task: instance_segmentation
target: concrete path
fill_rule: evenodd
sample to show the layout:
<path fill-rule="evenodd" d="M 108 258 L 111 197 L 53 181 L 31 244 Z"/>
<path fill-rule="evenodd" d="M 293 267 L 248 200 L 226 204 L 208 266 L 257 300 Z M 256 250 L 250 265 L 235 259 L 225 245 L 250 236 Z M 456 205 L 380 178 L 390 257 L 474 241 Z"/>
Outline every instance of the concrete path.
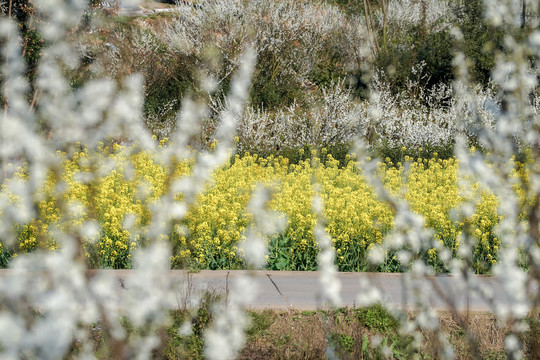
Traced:
<path fill-rule="evenodd" d="M 462 281 L 453 276 L 431 276 L 415 279 L 409 274 L 377 273 L 343 273 L 336 273 L 342 287 L 340 293 L 343 306 L 360 306 L 375 299 L 391 307 L 414 310 L 424 306 L 439 311 L 449 311 L 453 309 L 460 311 L 488 312 L 493 310 L 478 293 L 493 294 L 498 305 L 508 306 L 512 303 L 501 290 L 502 286 L 493 276 L 475 276 L 470 279 L 470 286 L 464 286 Z M 251 305 L 251 309 L 285 309 L 314 310 L 325 306 L 321 298 L 320 272 L 272 271 L 203 271 L 192 273 L 180 270 L 171 270 L 166 273 L 173 281 L 177 281 L 178 289 L 182 288 L 180 284 L 189 282 L 194 290 L 202 292 L 209 290 L 219 293 L 225 297 L 237 286 L 240 277 L 250 276 L 255 280 L 259 295 Z M 126 279 L 134 274 L 134 270 L 92 270 L 98 272 L 108 272 L 117 278 L 122 291 L 130 291 Z M 539 291 L 537 287 L 532 291 Z"/>
<path fill-rule="evenodd" d="M 471 289 L 482 289 L 483 293 L 493 294 L 498 305 L 510 305 L 510 301 L 501 290 L 501 284 L 495 278 L 488 276 L 475 276 L 471 279 L 469 288 L 463 286 L 463 282 L 452 276 L 431 276 L 424 278 L 412 279 L 410 274 L 371 273 L 336 273 L 341 285 L 340 293 L 343 306 L 362 306 L 368 301 L 378 300 L 391 307 L 414 310 L 420 307 L 427 307 L 439 311 L 450 311 L 454 309 L 458 311 L 488 312 L 492 310 L 487 302 Z M 320 272 L 270 271 L 211 271 L 207 270 L 194 273 L 181 270 L 165 271 L 162 276 L 168 276 L 177 299 L 185 295 L 187 283 L 192 293 L 201 293 L 209 290 L 221 294 L 225 299 L 239 283 L 239 278 L 249 276 L 255 281 L 259 293 L 249 307 L 253 309 L 282 309 L 315 310 L 325 306 L 321 298 Z M 105 275 L 118 278 L 111 283 L 116 285 L 118 289 L 110 289 L 118 293 L 129 295 L 130 289 L 130 277 L 136 276 L 136 270 L 87 270 L 92 275 Z M 9 270 L 0 270 L 0 281 L 5 281 L 13 272 Z M 538 285 L 531 291 L 538 291 Z M 35 276 L 29 272 L 30 277 Z"/>
<path fill-rule="evenodd" d="M 449 311 L 453 306 L 460 311 L 472 311 L 485 312 L 490 311 L 489 304 L 478 296 L 464 290 L 457 278 L 450 276 L 432 276 L 425 279 L 410 280 L 404 292 L 404 274 L 374 273 L 338 273 L 337 275 L 341 283 L 342 306 L 360 306 L 366 301 L 377 297 L 387 305 L 403 309 L 414 309 L 421 305 L 415 299 L 416 293 L 421 303 L 438 311 Z M 234 287 L 238 278 L 250 274 L 256 280 L 259 292 L 256 300 L 251 307 L 255 309 L 272 308 L 282 309 L 291 308 L 303 310 L 314 310 L 324 306 L 321 297 L 321 286 L 319 280 L 320 272 L 266 271 L 258 271 L 250 273 L 246 271 L 202 271 L 191 275 L 193 283 L 202 288 L 206 287 L 223 293 Z M 479 276 L 471 280 L 482 288 L 495 290 L 501 286 L 493 277 Z M 497 302 L 501 304 L 509 304 L 501 292 L 492 291 L 498 293 Z M 446 301 L 453 298 L 453 305 Z M 173 272 L 172 276 L 180 275 Z"/>

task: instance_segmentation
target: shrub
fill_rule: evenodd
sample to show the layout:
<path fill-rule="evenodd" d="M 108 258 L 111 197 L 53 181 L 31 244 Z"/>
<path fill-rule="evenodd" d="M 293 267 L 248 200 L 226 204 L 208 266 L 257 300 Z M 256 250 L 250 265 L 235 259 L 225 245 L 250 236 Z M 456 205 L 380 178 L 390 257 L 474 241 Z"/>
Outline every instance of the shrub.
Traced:
<path fill-rule="evenodd" d="M 483 127 L 493 129 L 495 125 L 495 117 L 500 111 L 500 105 L 495 98 L 492 90 L 478 87 L 468 90 L 467 94 L 474 93 L 473 102 L 467 101 L 467 95 L 462 92 L 454 92 L 450 86 L 441 83 L 429 89 L 424 86 L 426 80 L 429 76 L 424 71 L 425 63 L 415 65 L 412 71 L 416 74 L 416 79 L 407 81 L 406 89 L 396 93 L 392 90 L 388 79 L 384 73 L 376 73 L 373 79 L 371 100 L 357 108 L 359 112 L 361 135 L 371 147 L 380 153 L 393 152 L 404 147 L 408 149 L 436 149 L 442 154 L 451 152 L 455 136 L 459 134 L 465 137 L 469 143 L 476 144 L 479 140 L 478 128 Z"/>
<path fill-rule="evenodd" d="M 143 114 L 146 127 L 160 140 L 168 137 L 174 128 L 182 97 L 191 94 L 196 94 L 197 89 L 196 84 L 197 75 L 196 70 L 201 63 L 194 57 L 173 52 L 167 43 L 163 41 L 161 36 L 162 28 L 161 22 L 153 23 L 148 19 L 120 21 L 114 18 L 107 17 L 97 26 L 94 21 L 88 28 L 82 29 L 78 35 L 79 49 L 82 58 L 86 59 L 80 67 L 70 73 L 72 83 L 75 88 L 80 86 L 93 77 L 105 75 L 114 79 L 118 82 L 133 73 L 140 73 L 144 79 L 144 97 Z"/>
<path fill-rule="evenodd" d="M 30 84 L 32 92 L 29 97 L 35 96 L 33 92 L 37 65 L 41 54 L 41 50 L 44 45 L 44 42 L 38 31 L 38 27 L 41 20 L 35 9 L 35 3 L 31 0 L 12 0 L 7 2 L 2 2 L 0 10 L 5 17 L 11 16 L 17 23 L 17 30 L 21 38 L 22 54 L 27 66 L 26 75 Z M 2 95 L 2 103 L 4 102 Z"/>
<path fill-rule="evenodd" d="M 416 78 L 416 74 L 412 70 L 416 64 L 424 62 L 430 76 L 427 82 L 427 89 L 441 83 L 448 85 L 452 77 L 452 60 L 453 56 L 451 44 L 453 40 L 450 34 L 450 29 L 454 20 L 450 1 L 429 0 L 419 1 L 400 0 L 402 1 L 389 1 L 378 7 L 372 12 L 370 20 L 374 31 L 375 53 L 374 66 L 380 71 L 387 72 L 393 91 L 399 92 L 407 87 L 407 82 Z"/>
<path fill-rule="evenodd" d="M 367 328 L 371 330 L 379 333 L 386 334 L 396 331 L 399 327 L 399 322 L 394 316 L 390 314 L 388 310 L 380 304 L 376 304 L 369 307 L 357 309 L 357 316 L 359 321 L 364 324 Z"/>
<path fill-rule="evenodd" d="M 503 42 L 505 31 L 499 28 L 495 28 L 489 25 L 488 20 L 484 17 L 485 9 L 484 1 L 473 0 L 454 4 L 453 10 L 456 15 L 458 26 L 463 34 L 464 40 L 459 45 L 467 57 L 472 63 L 471 76 L 479 83 L 483 85 L 488 85 L 491 79 L 491 73 L 495 65 L 495 60 L 492 54 L 503 49 Z"/>
<path fill-rule="evenodd" d="M 406 43 L 402 40 L 398 42 L 389 44 L 385 49 L 380 51 L 375 62 L 375 66 L 389 74 L 388 79 L 392 86 L 393 91 L 398 92 L 406 88 L 408 81 L 413 80 L 416 74 L 411 71 L 417 63 L 424 63 L 424 69 L 429 76 L 423 85 L 428 89 L 440 84 L 449 84 L 453 78 L 452 70 L 453 68 L 452 62 L 453 58 L 452 47 L 449 46 L 454 40 L 449 31 L 445 29 L 437 32 L 429 32 L 423 33 L 419 27 L 413 27 L 409 30 L 410 34 L 403 36 L 410 39 L 410 43 Z"/>
<path fill-rule="evenodd" d="M 238 64 L 238 57 L 245 44 L 252 44 L 258 53 L 258 62 L 251 91 L 251 101 L 254 106 L 274 109 L 292 104 L 296 99 L 302 100 L 307 81 L 320 60 L 326 63 L 329 58 L 339 59 L 339 74 L 359 59 L 350 44 L 363 38 L 352 22 L 337 8 L 323 3 L 283 0 L 270 2 L 260 1 L 239 2 L 224 0 L 204 0 L 195 7 L 187 3 L 179 4 L 177 20 L 172 23 L 166 33 L 168 41 L 178 52 L 201 57 L 203 51 L 209 46 L 218 51 L 223 65 L 217 72 L 214 68 L 210 73 L 218 84 L 227 84 L 231 74 Z M 319 84 L 324 83 L 315 76 L 313 80 Z M 338 78 L 334 75 L 329 75 L 333 80 Z"/>
<path fill-rule="evenodd" d="M 320 98 L 315 96 L 308 98 L 309 110 L 305 111 L 299 108 L 296 103 L 289 107 L 272 112 L 259 108 L 258 109 L 248 108 L 240 120 L 237 129 L 237 151 L 241 154 L 246 152 L 257 153 L 263 155 L 273 154 L 280 155 L 285 153 L 294 154 L 302 149 L 303 154 L 289 156 L 302 158 L 302 155 L 309 155 L 311 149 L 320 150 L 325 147 L 327 151 L 335 149 L 339 158 L 344 159 L 343 149 L 358 135 L 359 120 L 355 105 L 352 101 L 351 90 L 345 87 L 342 80 L 326 88 L 322 88 L 322 94 Z"/>

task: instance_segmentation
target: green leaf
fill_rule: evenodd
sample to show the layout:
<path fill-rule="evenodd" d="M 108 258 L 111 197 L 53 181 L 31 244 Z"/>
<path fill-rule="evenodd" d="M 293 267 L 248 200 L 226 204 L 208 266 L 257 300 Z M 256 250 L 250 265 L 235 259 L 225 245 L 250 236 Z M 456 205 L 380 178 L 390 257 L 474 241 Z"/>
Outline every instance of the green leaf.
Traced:
<path fill-rule="evenodd" d="M 367 335 L 364 335 L 362 345 L 362 353 L 365 353 L 369 344 L 369 339 Z"/>
<path fill-rule="evenodd" d="M 288 260 L 286 258 L 282 257 L 281 257 L 277 263 L 276 266 L 278 270 L 282 270 L 285 269 L 288 265 Z"/>

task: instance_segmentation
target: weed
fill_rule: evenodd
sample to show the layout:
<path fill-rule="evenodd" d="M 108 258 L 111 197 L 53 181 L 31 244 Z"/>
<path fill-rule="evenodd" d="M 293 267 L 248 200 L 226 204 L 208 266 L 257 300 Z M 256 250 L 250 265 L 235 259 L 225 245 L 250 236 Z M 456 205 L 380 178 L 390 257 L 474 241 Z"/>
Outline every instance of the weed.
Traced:
<path fill-rule="evenodd" d="M 336 345 L 339 349 L 348 353 L 352 353 L 353 352 L 354 340 L 352 337 L 346 334 L 342 334 L 334 332 L 330 334 L 329 338 L 330 342 Z"/>
<path fill-rule="evenodd" d="M 485 360 L 503 360 L 508 359 L 508 355 L 503 351 L 488 350 L 482 353 L 482 359 Z"/>
<path fill-rule="evenodd" d="M 166 344 L 164 349 L 165 359 L 172 359 L 187 358 L 194 359 L 202 359 L 204 343 L 203 337 L 204 333 L 213 323 L 212 306 L 221 299 L 217 294 L 211 291 L 207 291 L 203 295 L 200 303 L 194 312 L 184 309 L 175 310 L 171 312 L 172 324 L 166 329 L 166 338 L 162 340 Z M 182 331 L 186 327 L 190 330 Z"/>
<path fill-rule="evenodd" d="M 386 334 L 397 331 L 399 324 L 398 320 L 393 317 L 386 308 L 379 304 L 375 304 L 366 308 L 361 308 L 357 310 L 357 317 L 359 321 L 363 324 L 370 330 L 384 334 Z"/>
<path fill-rule="evenodd" d="M 251 323 L 250 327 L 247 329 L 246 334 L 248 338 L 254 338 L 262 336 L 265 334 L 267 329 L 274 323 L 275 319 L 275 312 L 271 310 L 265 310 L 261 312 L 257 312 L 253 311 L 249 312 Z"/>

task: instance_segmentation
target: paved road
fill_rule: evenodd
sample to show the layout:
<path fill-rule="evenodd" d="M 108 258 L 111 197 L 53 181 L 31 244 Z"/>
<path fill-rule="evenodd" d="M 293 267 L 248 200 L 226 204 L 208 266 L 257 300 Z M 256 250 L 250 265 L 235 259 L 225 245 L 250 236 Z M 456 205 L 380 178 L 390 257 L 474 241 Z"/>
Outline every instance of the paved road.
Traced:
<path fill-rule="evenodd" d="M 426 278 L 413 279 L 410 274 L 366 273 L 336 273 L 341 285 L 340 293 L 343 306 L 361 306 L 367 301 L 378 299 L 385 304 L 403 309 L 413 309 L 425 306 L 440 311 L 449 311 L 453 307 L 460 311 L 491 311 L 488 303 L 479 296 L 477 291 L 470 291 L 471 288 L 482 288 L 484 292 L 495 296 L 498 304 L 511 304 L 502 291 L 497 291 L 502 287 L 495 278 L 487 276 L 476 276 L 472 278 L 470 288 L 465 287 L 462 281 L 453 276 L 430 276 Z M 325 306 L 321 297 L 320 272 L 272 271 L 202 271 L 194 274 L 179 270 L 167 271 L 168 276 L 179 284 L 188 280 L 193 288 L 199 291 L 211 290 L 225 294 L 239 283 L 240 277 L 250 276 L 257 284 L 258 296 L 249 306 L 254 309 L 272 308 L 279 309 L 293 308 L 303 310 L 313 310 Z M 134 274 L 133 270 L 107 271 L 119 278 L 118 284 L 130 283 L 126 279 Z M 449 303 L 447 299 L 453 299 L 454 303 Z M 129 287 L 121 287 L 129 292 Z"/>
<path fill-rule="evenodd" d="M 434 276 L 427 279 L 412 280 L 404 291 L 404 282 L 408 280 L 401 274 L 363 273 L 338 273 L 337 275 L 341 283 L 341 297 L 343 306 L 355 306 L 362 305 L 365 301 L 378 296 L 382 302 L 394 307 L 413 309 L 419 306 L 414 295 L 418 294 L 421 302 L 439 311 L 446 311 L 451 309 L 450 305 L 445 300 L 446 296 L 455 299 L 454 306 L 461 311 L 489 311 L 491 307 L 477 295 L 468 295 L 460 286 L 461 281 L 451 276 Z M 258 284 L 259 294 L 251 306 L 255 309 L 268 308 L 293 308 L 305 310 L 314 310 L 324 305 L 321 298 L 321 286 L 319 280 L 320 272 L 264 271 L 258 271 L 251 274 Z M 191 275 L 193 282 L 202 288 L 207 287 L 220 291 L 225 292 L 227 287 L 232 288 L 239 277 L 248 275 L 247 271 L 203 271 Z M 500 286 L 493 277 L 474 277 L 473 281 L 486 288 L 495 290 Z M 499 292 L 498 303 L 504 303 L 506 299 Z M 442 294 L 430 290 L 437 287 Z"/>
<path fill-rule="evenodd" d="M 341 285 L 340 293 L 343 306 L 360 306 L 365 304 L 366 299 L 372 301 L 377 299 L 392 307 L 413 310 L 423 306 L 440 311 L 450 311 L 453 305 L 458 311 L 474 311 L 481 312 L 492 311 L 487 302 L 474 292 L 462 286 L 463 282 L 452 276 L 434 276 L 418 279 L 410 279 L 411 274 L 363 273 L 336 273 Z M 202 271 L 195 274 L 180 270 L 164 271 L 163 276 L 169 277 L 179 298 L 185 294 L 186 283 L 190 283 L 191 293 L 200 293 L 209 290 L 219 293 L 226 297 L 227 291 L 232 292 L 239 283 L 241 277 L 250 276 L 256 283 L 259 293 L 249 307 L 253 309 L 262 309 L 266 308 L 283 309 L 315 310 L 324 306 L 321 296 L 320 272 L 268 271 Z M 94 275 L 107 275 L 118 278 L 111 284 L 116 284 L 118 293 L 128 295 L 136 273 L 134 270 L 88 270 Z M 497 291 L 502 287 L 495 278 L 487 276 L 476 276 L 471 279 L 472 287 L 482 287 L 485 292 L 494 294 L 498 304 L 511 304 L 502 291 Z M 12 270 L 0 270 L 0 281 L 4 281 L 12 274 Z M 444 299 L 454 299 L 452 305 Z M 538 291 L 537 285 L 533 291 Z M 30 277 L 35 276 L 29 272 Z"/>

